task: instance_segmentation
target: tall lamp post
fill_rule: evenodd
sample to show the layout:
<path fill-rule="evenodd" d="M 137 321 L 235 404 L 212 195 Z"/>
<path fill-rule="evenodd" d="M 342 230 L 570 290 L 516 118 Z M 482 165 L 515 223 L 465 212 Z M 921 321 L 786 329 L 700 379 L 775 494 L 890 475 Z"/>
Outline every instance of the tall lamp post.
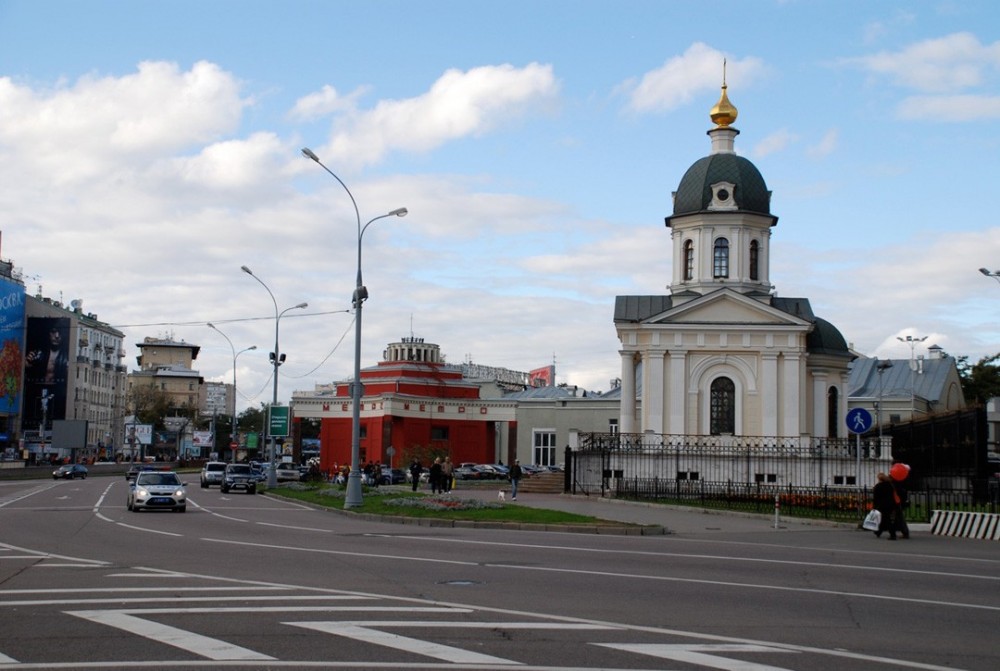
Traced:
<path fill-rule="evenodd" d="M 265 288 L 272 299 L 275 311 L 275 340 L 274 351 L 269 354 L 273 368 L 273 387 L 272 404 L 266 421 L 268 422 L 267 431 L 269 441 L 270 459 L 270 467 L 268 473 L 268 488 L 277 486 L 276 469 L 276 439 L 271 433 L 269 424 L 271 412 L 277 406 L 278 396 L 278 376 L 279 366 L 285 361 L 285 356 L 279 352 L 279 332 L 280 318 L 287 312 L 293 309 L 307 308 L 308 304 L 304 302 L 285 309 L 279 312 L 278 306 L 275 298 L 268 286 L 244 264 L 240 269 L 252 277 Z"/>
<path fill-rule="evenodd" d="M 919 338 L 908 335 L 905 337 L 897 337 L 897 340 L 909 344 L 911 350 L 910 365 L 909 363 L 910 371 L 911 403 L 911 411 L 910 420 L 912 420 L 915 414 L 915 358 L 914 354 L 916 345 L 926 340 L 928 336 L 919 337 Z"/>
<path fill-rule="evenodd" d="M 1000 270 L 996 270 L 992 271 L 986 268 L 979 268 L 980 273 L 987 277 L 991 277 L 996 280 L 1000 283 Z"/>
<path fill-rule="evenodd" d="M 879 448 L 879 456 L 883 455 L 883 424 L 882 420 L 883 390 L 883 373 L 893 366 L 892 361 L 888 360 L 879 362 L 876 358 L 876 368 L 878 376 L 878 403 L 877 412 Z"/>
<path fill-rule="evenodd" d="M 236 408 L 237 402 L 237 359 L 240 354 L 249 351 L 256 350 L 257 346 L 253 345 L 237 352 L 230 338 L 222 331 L 211 322 L 206 325 L 216 331 L 226 339 L 230 346 L 232 351 L 233 371 L 233 402 L 231 418 L 231 429 L 232 461 L 235 462 L 236 458 L 238 439 L 237 422 L 237 412 Z"/>
<path fill-rule="evenodd" d="M 362 304 L 368 297 L 368 292 L 362 281 L 362 241 L 364 233 L 371 224 L 378 220 L 394 216 L 403 217 L 409 212 L 406 208 L 398 208 L 370 220 L 362 226 L 360 213 L 353 195 L 344 182 L 320 160 L 318 156 L 308 148 L 302 148 L 302 154 L 315 162 L 334 178 L 346 191 L 355 210 L 357 221 L 357 266 L 356 285 L 352 298 L 352 304 L 355 310 L 354 378 L 352 386 L 352 426 L 351 469 L 349 474 L 344 504 L 345 508 L 360 507 L 363 503 L 360 464 L 360 406 L 362 395 L 362 387 L 360 376 L 362 321 Z"/>

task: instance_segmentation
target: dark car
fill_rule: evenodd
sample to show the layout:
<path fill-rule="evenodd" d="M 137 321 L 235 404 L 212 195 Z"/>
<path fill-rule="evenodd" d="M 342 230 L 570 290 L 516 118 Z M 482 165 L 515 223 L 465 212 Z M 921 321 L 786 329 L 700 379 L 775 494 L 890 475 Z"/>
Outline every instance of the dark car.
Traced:
<path fill-rule="evenodd" d="M 64 465 L 53 471 L 52 475 L 53 479 L 67 479 L 86 478 L 89 470 L 84 466 L 80 464 L 70 464 L 68 465 Z"/>
<path fill-rule="evenodd" d="M 395 468 L 382 467 L 380 479 L 380 484 L 389 484 L 387 485 L 404 484 L 407 482 L 407 473 L 403 469 Z"/>
<path fill-rule="evenodd" d="M 242 464 L 232 463 L 225 466 L 220 486 L 222 493 L 227 493 L 232 490 L 237 489 L 242 490 L 250 494 L 256 494 L 257 486 L 257 480 L 252 468 L 249 464 Z"/>

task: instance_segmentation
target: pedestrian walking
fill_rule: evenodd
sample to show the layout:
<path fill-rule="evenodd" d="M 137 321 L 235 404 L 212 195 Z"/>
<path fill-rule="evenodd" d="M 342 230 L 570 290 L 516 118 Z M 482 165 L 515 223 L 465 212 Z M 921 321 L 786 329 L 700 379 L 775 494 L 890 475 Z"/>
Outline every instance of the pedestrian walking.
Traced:
<path fill-rule="evenodd" d="M 515 460 L 514 465 L 510 468 L 508 477 L 511 483 L 511 497 L 512 501 L 517 499 L 517 491 L 519 482 L 523 474 L 523 472 L 519 464 L 519 460 Z"/>
<path fill-rule="evenodd" d="M 878 529 L 873 532 L 875 536 L 880 538 L 883 532 L 888 531 L 890 540 L 897 540 L 897 512 L 899 505 L 893 483 L 889 476 L 880 472 L 877 476 L 877 484 L 873 487 L 872 498 L 872 506 L 881 513 L 881 520 Z"/>
<path fill-rule="evenodd" d="M 438 456 L 434 461 L 429 470 L 429 483 L 433 494 L 441 492 L 442 469 L 441 460 Z"/>
<path fill-rule="evenodd" d="M 451 490 L 453 485 L 454 471 L 453 464 L 450 459 L 451 458 L 446 456 L 441 468 L 442 472 L 442 491 L 448 494 Z"/>
<path fill-rule="evenodd" d="M 417 491 L 418 489 L 420 477 L 423 469 L 419 461 L 415 457 L 411 463 L 409 470 L 411 477 L 412 487 L 412 491 Z"/>

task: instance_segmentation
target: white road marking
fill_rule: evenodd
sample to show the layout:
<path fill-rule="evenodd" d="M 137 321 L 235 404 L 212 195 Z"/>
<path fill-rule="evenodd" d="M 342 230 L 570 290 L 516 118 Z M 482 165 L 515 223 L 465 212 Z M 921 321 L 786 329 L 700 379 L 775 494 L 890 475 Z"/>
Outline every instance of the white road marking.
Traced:
<path fill-rule="evenodd" d="M 261 660 L 274 661 L 275 658 L 238 646 L 170 626 L 142 619 L 121 611 L 91 611 L 71 611 L 70 614 L 98 623 L 103 624 L 156 641 L 214 660 L 238 660 L 242 661 Z"/>
<path fill-rule="evenodd" d="M 665 659 L 729 671 L 789 671 L 785 668 L 739 660 L 707 653 L 761 652 L 792 652 L 787 650 L 758 645 L 738 644 L 624 644 L 598 643 L 593 645 Z"/>
<path fill-rule="evenodd" d="M 497 664 L 518 665 L 518 662 L 428 641 L 399 635 L 342 622 L 289 622 L 294 626 L 345 637 L 351 639 L 437 659 L 456 664 Z"/>

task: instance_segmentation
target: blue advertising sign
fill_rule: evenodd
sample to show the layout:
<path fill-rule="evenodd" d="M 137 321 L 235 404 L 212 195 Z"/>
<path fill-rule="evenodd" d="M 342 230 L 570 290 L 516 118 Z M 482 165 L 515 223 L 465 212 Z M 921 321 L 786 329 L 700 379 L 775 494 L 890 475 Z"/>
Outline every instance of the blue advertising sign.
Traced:
<path fill-rule="evenodd" d="M 20 412 L 23 388 L 22 370 L 24 366 L 24 339 L 25 309 L 24 302 L 25 290 L 24 286 L 7 278 L 0 277 L 0 413 L 16 414 Z"/>
<path fill-rule="evenodd" d="M 873 419 L 871 413 L 865 409 L 858 407 L 851 410 L 847 413 L 846 420 L 847 427 L 850 432 L 857 434 L 861 434 L 865 433 L 871 429 L 873 423 Z"/>

